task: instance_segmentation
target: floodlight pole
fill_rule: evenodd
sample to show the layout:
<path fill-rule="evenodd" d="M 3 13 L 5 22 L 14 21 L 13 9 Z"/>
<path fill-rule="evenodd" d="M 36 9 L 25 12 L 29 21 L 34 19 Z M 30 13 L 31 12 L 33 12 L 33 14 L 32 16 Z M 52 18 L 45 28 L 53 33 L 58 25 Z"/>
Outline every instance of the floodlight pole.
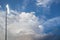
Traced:
<path fill-rule="evenodd" d="M 6 4 L 6 9 L 5 20 L 5 40 L 7 40 L 7 14 L 8 14 L 7 10 L 7 6 Z"/>
<path fill-rule="evenodd" d="M 6 11 L 5 22 L 5 40 L 7 40 L 7 13 Z"/>

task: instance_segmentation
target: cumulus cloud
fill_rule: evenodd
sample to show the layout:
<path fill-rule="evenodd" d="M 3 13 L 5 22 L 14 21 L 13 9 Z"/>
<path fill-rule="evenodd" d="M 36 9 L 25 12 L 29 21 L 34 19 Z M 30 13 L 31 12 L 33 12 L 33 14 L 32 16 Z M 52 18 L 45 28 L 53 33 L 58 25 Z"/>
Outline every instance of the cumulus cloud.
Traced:
<path fill-rule="evenodd" d="M 55 39 L 58 39 L 59 40 L 59 36 L 53 34 L 48 34 L 49 33 L 45 34 L 41 32 L 44 32 L 49 30 L 46 30 L 47 27 L 49 29 L 48 27 L 50 27 L 51 30 L 51 26 L 55 26 L 56 25 L 57 26 L 57 25 L 60 25 L 60 21 L 59 21 L 60 20 L 60 17 L 56 17 L 56 18 L 51 19 L 45 22 L 45 23 L 43 23 L 43 25 L 40 25 L 39 18 L 34 15 L 34 12 L 30 12 L 31 13 L 21 12 L 19 15 L 16 16 L 12 14 L 11 15 L 8 15 L 8 40 L 47 40 L 47 39 L 49 40 L 50 38 L 51 40 L 54 39 L 55 40 Z M 0 34 L 1 34 L 1 36 L 0 39 L 5 40 L 3 39 L 4 38 L 4 31 L 3 32 L 1 30 L 3 30 L 4 28 L 3 28 L 5 26 L 3 25 L 5 21 L 2 19 L 5 18 L 4 14 L 5 12 L 0 12 L 1 15 L 0 16 L 1 18 L 0 18 L 0 22 L 2 22 L 3 24 L 0 24 L 1 25 L 0 28 L 3 28 L 3 29 L 0 30 L 1 33 Z M 55 31 L 53 33 L 58 31 Z M 12 17 L 11 15 L 13 15 Z M 55 30 L 55 29 L 52 29 Z M 19 19 L 17 20 L 17 19 Z M 11 12 L 12 13 L 12 12 Z M 1 13 L 2 13 L 2 14 Z M 53 27 L 54 28 L 54 27 Z M 56 27 L 57 28 L 57 27 Z M 45 30 L 45 31 L 44 30 Z M 3 35 L 3 36 L 2 36 Z"/>
<path fill-rule="evenodd" d="M 31 13 L 23 12 L 19 13 L 19 15 L 15 15 L 14 16 L 14 12 L 18 14 L 17 12 L 13 11 L 10 12 L 11 14 L 7 14 L 7 20 L 8 26 L 7 24 L 8 34 L 8 40 L 16 40 L 16 39 L 20 40 L 20 39 L 24 40 L 29 39 L 27 40 L 32 40 L 37 39 L 35 40 L 40 39 L 37 37 L 43 37 L 45 35 L 42 34 L 43 28 L 43 27 L 44 26 L 40 25 L 39 18 L 34 15 L 35 12 L 29 12 Z M 4 39 L 4 34 L 5 30 L 4 31 L 5 27 L 5 23 L 4 25 L 5 21 L 5 14 L 6 12 L 5 11 L 1 11 L 0 14 L 1 14 L 0 16 L 1 18 L 0 19 L 0 23 L 1 27 L 0 25 L 1 30 L 0 31 L 4 30 L 3 31 L 3 32 L 0 33 L 2 37 L 1 38 L 3 40 L 4 40 L 3 37 Z M 4 19 L 4 20 L 3 21 L 3 19 Z M 3 29 L 2 30 L 2 28 L 3 28 Z M 41 34 L 43 35 L 40 35 Z M 13 13 L 13 14 L 12 14 L 12 13 Z M 3 35 L 3 36 L 2 36 L 2 35 Z"/>
<path fill-rule="evenodd" d="M 18 22 L 11 23 L 10 25 L 8 25 L 8 30 L 13 33 L 17 33 L 17 34 L 19 33 L 19 34 L 21 33 L 22 34 L 38 33 L 41 32 L 42 30 L 40 31 L 40 28 L 38 26 L 39 26 L 39 21 L 38 21 L 38 18 L 33 14 L 33 12 L 30 13 L 22 12 L 21 14 L 19 14 L 19 16 L 17 17 L 18 18 Z M 19 17 L 19 18 L 18 17 Z"/>
<path fill-rule="evenodd" d="M 5 21 L 4 12 L 1 12 L 0 10 L 0 40 L 4 40 L 4 35 L 5 29 L 4 31 L 5 25 Z"/>

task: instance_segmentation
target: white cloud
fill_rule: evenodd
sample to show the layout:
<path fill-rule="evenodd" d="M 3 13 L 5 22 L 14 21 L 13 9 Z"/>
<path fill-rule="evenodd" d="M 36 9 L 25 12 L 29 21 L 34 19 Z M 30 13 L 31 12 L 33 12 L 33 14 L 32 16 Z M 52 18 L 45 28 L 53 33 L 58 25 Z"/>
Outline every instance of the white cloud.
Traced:
<path fill-rule="evenodd" d="M 37 5 L 40 6 L 46 7 L 47 6 L 53 1 L 51 0 L 37 0 Z"/>
<path fill-rule="evenodd" d="M 20 13 L 13 10 L 11 11 L 10 9 L 10 14 L 8 14 L 8 21 L 7 22 L 8 22 L 8 25 L 7 28 L 8 28 L 8 40 L 16 40 L 16 39 L 19 40 L 22 39 L 22 40 L 26 40 L 26 37 L 28 40 L 31 40 L 31 39 L 34 40 L 35 39 L 37 40 L 37 39 L 40 39 L 46 35 L 42 34 L 42 31 L 43 31 L 43 26 L 42 25 L 40 25 L 40 21 L 39 21 L 39 18 L 34 15 L 35 12 L 30 12 L 30 13 L 27 13 L 27 12 L 22 12 Z M 1 15 L 0 16 L 1 18 L 0 18 L 0 21 L 2 21 L 0 22 L 0 25 L 2 25 L 1 27 L 2 27 L 3 29 L 2 30 L 4 30 L 4 28 L 5 28 L 3 24 L 4 24 L 5 20 L 2 19 L 5 18 L 5 12 L 3 11 L 0 12 Z M 1 38 L 3 39 L 3 36 L 2 35 L 4 35 L 4 34 L 0 33 L 2 37 Z M 19 15 L 14 15 L 14 13 Z M 3 22 L 2 24 L 1 22 Z M 4 28 L 3 28 L 4 27 Z M 4 32 L 4 31 L 3 31 Z M 38 34 L 39 33 L 39 34 Z"/>
<path fill-rule="evenodd" d="M 36 32 L 37 31 L 41 32 L 42 30 L 39 30 L 39 27 L 38 26 L 39 26 L 39 21 L 38 21 L 39 20 L 38 17 L 37 17 L 33 14 L 34 12 L 31 12 L 31 13 L 21 12 L 21 14 L 19 14 L 19 16 L 17 17 L 19 21 L 19 22 L 15 22 L 10 24 L 10 25 L 8 25 L 8 30 L 12 33 L 15 34 L 15 33 L 18 33 L 18 34 L 21 33 L 21 34 L 31 34 L 31 33 L 38 33 Z M 19 17 L 19 18 L 18 17 Z"/>
<path fill-rule="evenodd" d="M 19 13 L 19 12 L 12 10 L 10 10 L 10 14 L 7 14 L 8 18 L 7 16 L 8 29 L 8 32 L 14 35 L 17 35 L 15 34 L 19 35 L 23 34 L 21 35 L 26 34 L 35 34 L 35 33 L 37 34 L 40 33 L 38 34 L 42 33 L 43 29 L 43 28 L 42 24 L 40 27 L 40 22 L 38 17 L 36 17 L 34 13 L 36 12 L 29 12 L 31 13 L 23 12 Z M 3 23 L 0 23 L 0 24 L 3 29 L 1 30 L 4 30 L 5 26 L 4 22 L 5 24 L 5 20 L 2 19 L 5 19 L 5 13 L 7 12 L 3 11 L 0 11 L 0 15 L 1 13 L 0 18 L 1 16 L 0 21 Z M 18 14 L 19 15 L 14 15 L 14 14 Z"/>
<path fill-rule="evenodd" d="M 60 2 L 59 0 L 35 0 L 38 2 L 36 4 L 39 6 L 48 7 L 49 9 L 49 7 L 53 2 L 58 3 Z"/>
<path fill-rule="evenodd" d="M 60 25 L 60 20 L 59 22 L 60 18 L 60 17 L 55 17 L 51 19 L 50 19 L 43 24 L 48 27 L 53 26 L 54 27 Z"/>

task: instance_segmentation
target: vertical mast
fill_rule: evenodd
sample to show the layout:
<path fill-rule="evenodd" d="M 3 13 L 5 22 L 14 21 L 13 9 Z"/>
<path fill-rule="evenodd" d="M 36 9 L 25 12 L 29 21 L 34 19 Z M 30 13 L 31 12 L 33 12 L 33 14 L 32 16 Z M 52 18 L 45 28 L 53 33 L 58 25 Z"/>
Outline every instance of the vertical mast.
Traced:
<path fill-rule="evenodd" d="M 5 40 L 7 40 L 7 14 L 11 13 L 9 11 L 9 5 L 7 3 L 6 7 L 6 11 L 5 18 Z"/>

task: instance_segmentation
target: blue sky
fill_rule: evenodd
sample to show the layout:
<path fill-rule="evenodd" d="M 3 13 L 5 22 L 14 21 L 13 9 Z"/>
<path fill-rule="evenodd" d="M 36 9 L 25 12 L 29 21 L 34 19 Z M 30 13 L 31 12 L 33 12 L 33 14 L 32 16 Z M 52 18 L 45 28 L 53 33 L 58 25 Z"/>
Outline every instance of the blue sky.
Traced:
<path fill-rule="evenodd" d="M 50 6 L 49 10 L 51 11 L 49 13 L 48 11 L 48 7 L 47 10 L 45 9 L 47 8 L 43 9 L 45 8 L 43 7 L 40 6 L 40 7 L 36 5 L 36 0 L 0 0 L 0 4 L 2 7 L 2 9 L 5 9 L 5 5 L 8 4 L 9 4 L 10 8 L 14 10 L 21 11 L 30 12 L 34 11 L 32 12 L 36 12 L 37 17 L 39 15 L 40 16 L 41 15 L 45 15 L 51 17 L 51 18 L 55 16 L 60 16 L 60 3 L 57 3 L 53 2 Z M 47 11 L 46 12 L 43 12 L 45 10 Z M 25 8 L 23 8 L 24 5 Z"/>
<path fill-rule="evenodd" d="M 19 29 L 19 27 L 17 27 L 19 24 L 18 24 L 19 22 L 18 20 L 20 20 L 20 22 L 22 22 L 22 24 L 20 23 L 22 27 L 23 26 L 22 28 L 24 29 L 24 24 L 26 28 L 29 28 L 32 27 L 32 29 L 34 29 L 36 33 L 37 32 L 37 33 L 40 33 L 39 28 L 37 27 L 37 28 L 34 28 L 33 26 L 39 26 L 41 30 L 43 29 L 43 32 L 42 33 L 44 33 L 44 32 L 46 33 L 49 34 L 51 31 L 53 34 L 59 34 L 60 35 L 59 33 L 60 33 L 60 31 L 59 30 L 60 30 L 60 0 L 0 0 L 0 5 L 1 7 L 0 7 L 0 10 L 3 10 L 6 11 L 6 7 L 5 7 L 7 3 L 9 5 L 10 11 L 11 11 L 19 15 L 21 15 L 19 17 L 17 16 L 17 17 L 12 15 L 13 13 L 11 13 L 11 15 L 9 17 L 12 15 L 12 18 L 8 19 L 9 21 L 7 21 L 14 25 L 10 25 L 12 27 L 13 26 L 17 27 Z M 16 23 L 17 23 L 16 26 L 15 26 L 15 23 L 11 23 L 15 21 L 17 21 Z M 56 32 L 55 29 L 59 29 Z M 10 30 L 11 31 L 11 30 L 15 30 L 15 29 L 12 29 Z M 44 29 L 42 28 L 42 26 L 44 27 Z M 29 26 L 29 27 L 26 27 L 26 26 Z M 19 12 L 21 12 L 19 13 Z M 19 18 L 19 17 L 21 17 Z M 22 18 L 20 19 L 20 18 Z M 29 24 L 27 25 L 27 24 Z M 34 24 L 32 25 L 32 24 Z M 43 25 L 41 26 L 41 25 Z M 1 12 L 1 11 L 0 11 Z M 34 14 L 33 14 L 34 13 Z M 16 18 L 15 18 L 16 17 Z M 40 24 L 41 23 L 41 24 Z M 26 25 L 25 24 L 26 24 Z M 38 30 L 37 30 L 38 29 Z M 19 31 L 18 32 L 19 32 Z M 12 32 L 13 33 L 13 32 Z M 58 33 L 57 33 L 58 32 Z"/>

